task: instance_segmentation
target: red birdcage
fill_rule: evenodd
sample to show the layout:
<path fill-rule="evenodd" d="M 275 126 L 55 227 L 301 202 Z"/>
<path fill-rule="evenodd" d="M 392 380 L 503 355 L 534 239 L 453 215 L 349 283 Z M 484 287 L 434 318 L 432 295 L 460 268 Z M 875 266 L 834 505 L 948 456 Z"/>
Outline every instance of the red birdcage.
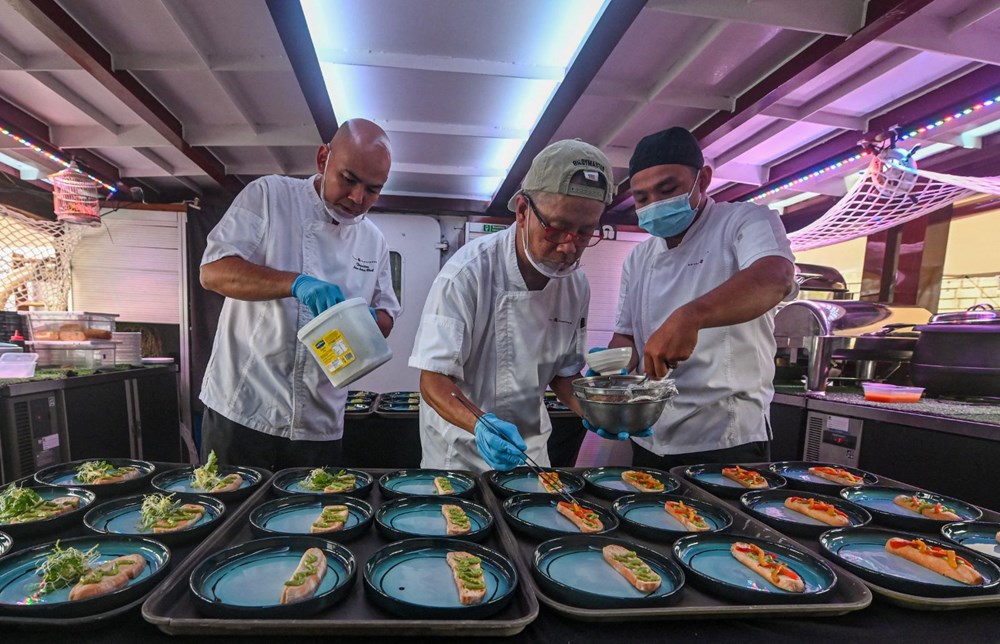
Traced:
<path fill-rule="evenodd" d="M 80 171 L 74 161 L 67 169 L 48 176 L 53 184 L 54 211 L 59 221 L 96 226 L 100 226 L 99 186 L 98 182 Z"/>

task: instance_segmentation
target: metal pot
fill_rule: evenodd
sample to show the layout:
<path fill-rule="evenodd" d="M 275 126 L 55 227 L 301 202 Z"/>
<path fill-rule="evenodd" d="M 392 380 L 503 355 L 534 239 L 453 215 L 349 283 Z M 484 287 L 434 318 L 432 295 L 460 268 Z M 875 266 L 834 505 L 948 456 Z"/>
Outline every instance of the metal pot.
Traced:
<path fill-rule="evenodd" d="M 922 386 L 935 393 L 965 396 L 1000 396 L 1000 321 L 993 323 L 961 324 L 950 322 L 941 322 L 915 327 L 920 333 L 911 361 L 911 377 L 915 385 Z"/>

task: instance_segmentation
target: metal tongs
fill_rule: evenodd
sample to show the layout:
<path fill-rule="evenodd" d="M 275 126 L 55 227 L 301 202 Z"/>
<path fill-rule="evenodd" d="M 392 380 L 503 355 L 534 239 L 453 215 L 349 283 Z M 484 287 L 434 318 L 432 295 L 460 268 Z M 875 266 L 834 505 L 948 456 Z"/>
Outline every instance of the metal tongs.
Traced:
<path fill-rule="evenodd" d="M 487 420 L 483 414 L 480 414 L 474 406 L 456 393 L 452 392 L 452 396 L 457 400 L 480 421 L 499 435 L 499 431 Z M 540 481 L 545 481 L 546 470 L 535 462 L 526 452 L 517 448 L 525 456 L 525 466 L 537 476 Z M 562 487 L 556 493 L 568 502 L 579 507 L 580 503 L 566 490 L 565 484 L 560 481 Z M 550 467 L 549 471 L 557 474 L 561 473 L 558 469 Z"/>

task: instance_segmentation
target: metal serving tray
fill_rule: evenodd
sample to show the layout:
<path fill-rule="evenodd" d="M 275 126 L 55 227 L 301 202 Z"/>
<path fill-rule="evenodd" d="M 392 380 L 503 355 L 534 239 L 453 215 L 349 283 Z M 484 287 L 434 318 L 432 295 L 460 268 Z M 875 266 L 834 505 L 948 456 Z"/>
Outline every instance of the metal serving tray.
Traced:
<path fill-rule="evenodd" d="M 839 580 L 833 596 L 827 602 L 811 604 L 736 604 L 703 592 L 687 582 L 676 605 L 665 607 L 615 609 L 588 609 L 567 605 L 548 596 L 538 587 L 530 573 L 531 562 L 535 548 L 541 541 L 529 539 L 512 532 L 503 517 L 501 502 L 489 488 L 484 474 L 480 479 L 487 506 L 498 518 L 497 527 L 501 533 L 516 541 L 516 564 L 527 571 L 522 582 L 545 604 L 555 611 L 573 619 L 606 622 L 644 620 L 683 619 L 706 619 L 747 617 L 762 618 L 781 616 L 836 616 L 863 609 L 871 603 L 872 595 L 861 580 L 835 564 L 829 563 Z M 789 545 L 798 545 L 774 530 L 737 509 L 732 512 L 734 520 L 730 533 L 766 539 Z M 656 542 L 634 536 L 620 528 L 607 536 L 625 539 L 660 553 L 672 559 L 672 543 Z M 681 488 L 673 493 L 719 504 L 715 497 L 688 483 L 675 473 L 675 478 L 682 482 Z M 610 508 L 611 502 L 599 499 L 585 490 L 574 494 L 579 500 Z M 560 470 L 579 474 L 589 468 L 559 468 Z"/>
<path fill-rule="evenodd" d="M 358 574 L 349 595 L 339 603 L 308 619 L 227 619 L 206 617 L 196 610 L 189 589 L 189 575 L 198 563 L 213 553 L 256 538 L 251 531 L 248 517 L 253 508 L 276 497 L 268 485 L 253 495 L 180 566 L 176 567 L 152 594 L 143 607 L 142 616 L 168 634 L 305 636 L 310 635 L 345 636 L 349 635 L 386 636 L 508 636 L 518 634 L 538 616 L 538 603 L 530 589 L 530 572 L 516 556 L 511 556 L 518 547 L 508 532 L 496 530 L 482 544 L 508 557 L 516 567 L 520 583 L 509 606 L 493 617 L 477 620 L 407 619 L 395 617 L 371 604 L 365 597 L 362 578 L 364 565 L 373 554 L 390 542 L 379 535 L 373 524 L 358 538 L 343 544 L 354 554 L 358 565 Z M 385 501 L 377 485 L 378 477 L 395 469 L 354 468 L 369 472 L 377 481 L 365 499 L 376 511 Z M 473 498 L 482 504 L 484 498 L 482 484 L 478 484 L 479 491 Z M 495 524 L 503 523 L 495 517 Z"/>
<path fill-rule="evenodd" d="M 974 608 L 982 608 L 1000 606 L 1000 593 L 966 597 L 927 597 L 899 592 L 859 578 L 874 593 L 886 601 L 903 608 L 921 610 L 954 610 Z M 833 561 L 825 557 L 824 552 L 817 539 L 810 539 L 806 537 L 788 537 L 810 551 L 827 559 L 828 563 L 834 565 Z M 895 486 L 909 488 L 920 491 L 931 491 L 886 477 L 876 472 L 871 472 L 879 476 L 879 486 Z M 739 499 L 724 499 L 716 497 L 701 489 L 702 493 L 732 509 L 741 510 Z M 983 512 L 982 521 L 1000 521 L 1000 513 L 978 506 Z M 669 470 L 675 477 L 688 483 L 684 475 L 685 467 L 681 466 Z M 941 539 L 941 533 L 916 530 L 904 530 L 913 533 Z M 744 466 L 766 469 L 771 463 L 751 463 Z M 872 525 L 881 526 L 877 517 L 873 517 Z"/>
<path fill-rule="evenodd" d="M 128 604 L 103 612 L 81 617 L 69 618 L 8 616 L 0 616 L 0 625 L 8 624 L 36 628 L 66 628 L 100 624 L 139 607 L 152 593 L 146 595 Z M 8 555 L 29 547 L 57 539 L 62 539 L 81 536 L 91 536 L 95 534 L 85 527 L 81 516 L 79 522 L 70 527 L 51 534 L 15 539 L 13 548 Z M 176 570 L 200 544 L 192 543 L 170 547 L 171 558 L 170 567 Z M 100 504 L 117 498 L 159 492 L 150 485 L 151 476 L 142 488 L 125 492 L 121 494 L 97 499 L 90 507 L 95 507 Z M 170 463 L 154 462 L 156 473 L 189 466 L 189 463 Z M 269 487 L 270 472 L 257 467 L 262 474 L 261 487 Z M 240 504 L 226 504 L 226 517 L 240 510 Z M 38 485 L 30 476 L 13 482 Z M 225 516 L 215 530 L 219 530 L 226 520 Z"/>

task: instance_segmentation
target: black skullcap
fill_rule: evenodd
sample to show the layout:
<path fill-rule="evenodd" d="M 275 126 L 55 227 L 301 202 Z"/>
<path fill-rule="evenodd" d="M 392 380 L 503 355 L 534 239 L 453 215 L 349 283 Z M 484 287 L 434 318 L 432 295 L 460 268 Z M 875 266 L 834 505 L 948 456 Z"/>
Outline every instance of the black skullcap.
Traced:
<path fill-rule="evenodd" d="M 629 164 L 629 173 L 632 177 L 638 172 L 647 168 L 659 165 L 676 164 L 686 165 L 699 170 L 704 166 L 704 159 L 700 146 L 690 131 L 682 127 L 672 127 L 643 137 L 636 147 Z"/>

